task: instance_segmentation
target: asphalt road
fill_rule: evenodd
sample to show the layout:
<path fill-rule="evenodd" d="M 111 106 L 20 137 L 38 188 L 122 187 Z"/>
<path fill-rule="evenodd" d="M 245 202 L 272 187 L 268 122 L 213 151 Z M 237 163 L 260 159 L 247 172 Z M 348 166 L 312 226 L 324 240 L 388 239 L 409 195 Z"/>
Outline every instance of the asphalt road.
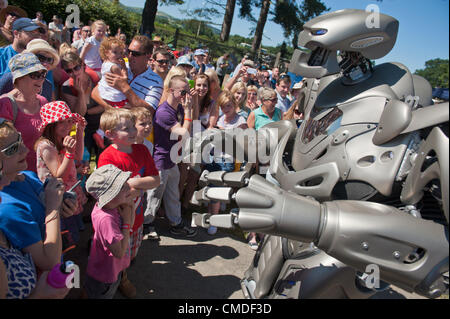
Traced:
<path fill-rule="evenodd" d="M 255 252 L 247 245 L 242 234 L 238 231 L 219 230 L 214 236 L 208 235 L 205 229 L 199 228 L 197 237 L 191 238 L 176 237 L 170 233 L 167 221 L 163 218 L 157 218 L 156 223 L 157 229 L 160 235 L 160 241 L 149 240 L 143 242 L 135 262 L 127 271 L 129 278 L 137 290 L 137 299 L 244 299 L 240 286 L 240 280 L 252 261 Z M 87 260 L 87 243 L 91 233 L 91 225 L 87 223 L 78 247 L 73 251 L 68 253 L 67 258 L 72 260 L 80 266 L 83 284 Z M 423 298 L 394 287 L 373 296 L 374 299 L 411 299 Z M 78 299 L 81 294 L 81 289 L 72 289 L 67 299 Z M 116 299 L 125 299 L 118 291 L 115 296 Z"/>

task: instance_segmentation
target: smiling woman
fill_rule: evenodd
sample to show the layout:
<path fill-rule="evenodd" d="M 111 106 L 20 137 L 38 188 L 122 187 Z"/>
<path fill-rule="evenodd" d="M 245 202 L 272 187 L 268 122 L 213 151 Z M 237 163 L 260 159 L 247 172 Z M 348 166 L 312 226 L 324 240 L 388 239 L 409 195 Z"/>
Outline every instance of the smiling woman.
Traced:
<path fill-rule="evenodd" d="M 47 99 L 39 94 L 41 92 L 47 70 L 40 62 L 38 58 L 32 53 L 23 53 L 15 56 L 10 60 L 9 65 L 13 77 L 14 89 L 7 94 L 0 96 L 0 117 L 10 120 L 21 134 L 25 145 L 29 151 L 27 158 L 28 169 L 32 171 L 36 172 L 36 154 L 34 151 L 34 145 L 36 141 L 41 135 L 38 129 L 41 124 L 41 118 L 39 113 L 41 106 L 47 103 Z"/>
<path fill-rule="evenodd" d="M 38 281 L 35 266 L 40 270 L 49 270 L 61 259 L 61 240 L 59 226 L 59 211 L 64 191 L 60 182 L 55 179 L 49 181 L 45 190 L 33 172 L 21 172 L 27 168 L 26 157 L 28 150 L 24 145 L 21 136 L 10 121 L 0 118 L 0 199 L 1 203 L 0 208 L 0 298 L 16 299 L 31 298 L 63 298 L 68 292 L 68 288 L 54 289 L 48 286 L 46 282 L 47 272 L 43 273 Z M 45 203 L 40 199 L 45 197 Z"/>

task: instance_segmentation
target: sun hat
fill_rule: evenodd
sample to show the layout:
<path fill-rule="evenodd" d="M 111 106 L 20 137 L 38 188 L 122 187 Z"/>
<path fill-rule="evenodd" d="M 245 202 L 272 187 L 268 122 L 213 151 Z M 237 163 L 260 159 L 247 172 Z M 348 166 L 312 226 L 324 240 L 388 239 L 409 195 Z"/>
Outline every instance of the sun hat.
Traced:
<path fill-rule="evenodd" d="M 114 199 L 119 193 L 124 185 L 130 177 L 132 173 L 130 172 L 125 172 L 121 170 L 112 164 L 108 164 L 100 167 L 94 171 L 86 181 L 86 191 L 94 197 L 98 201 L 97 206 L 100 208 L 102 208 Z"/>
<path fill-rule="evenodd" d="M 12 57 L 8 64 L 10 70 L 13 76 L 13 84 L 15 80 L 31 73 L 43 70 L 47 71 L 47 69 L 42 65 L 37 57 L 32 53 L 27 52 L 21 53 L 16 55 Z"/>
<path fill-rule="evenodd" d="M 189 65 L 189 66 L 193 67 L 193 65 L 188 56 L 185 55 L 178 58 L 177 63 L 178 61 L 177 66 L 185 65 Z"/>
<path fill-rule="evenodd" d="M 60 59 L 60 58 L 57 52 L 54 48 L 50 46 L 48 42 L 42 39 L 34 39 L 27 44 L 26 49 L 24 52 L 30 52 L 36 54 L 40 52 L 42 52 L 48 54 L 52 56 L 54 60 L 52 65 L 52 69 L 57 67 L 59 63 Z"/>
<path fill-rule="evenodd" d="M 31 20 L 32 19 L 26 18 L 19 18 L 13 22 L 12 30 L 15 31 L 33 31 L 39 28 L 41 27 L 36 23 Z"/>
<path fill-rule="evenodd" d="M 19 7 L 11 5 L 8 5 L 8 6 L 0 11 L 0 23 L 3 25 L 5 23 L 7 15 L 12 12 L 22 18 L 22 17 L 26 17 L 28 16 L 26 12 L 26 11 Z"/>
<path fill-rule="evenodd" d="M 246 60 L 245 62 L 244 60 L 243 66 L 247 66 L 253 68 L 255 67 L 255 63 L 251 60 Z"/>
<path fill-rule="evenodd" d="M 194 54 L 196 56 L 202 55 L 206 56 L 207 54 L 207 52 L 203 49 L 197 49 Z"/>
<path fill-rule="evenodd" d="M 66 102 L 62 101 L 56 101 L 45 104 L 40 110 L 40 114 L 42 122 L 39 128 L 41 132 L 44 130 L 47 125 L 70 118 L 72 118 L 75 122 L 80 123 L 86 125 L 86 121 L 80 114 L 76 113 L 72 113 L 69 107 Z"/>

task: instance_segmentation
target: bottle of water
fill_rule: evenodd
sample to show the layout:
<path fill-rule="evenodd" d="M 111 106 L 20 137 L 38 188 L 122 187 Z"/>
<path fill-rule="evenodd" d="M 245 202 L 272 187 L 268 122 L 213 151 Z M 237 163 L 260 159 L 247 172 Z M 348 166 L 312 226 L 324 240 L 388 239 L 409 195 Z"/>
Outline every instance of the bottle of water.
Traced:
<path fill-rule="evenodd" d="M 53 267 L 53 268 L 49 273 L 47 277 L 47 283 L 52 287 L 58 289 L 66 287 L 66 281 L 68 277 L 72 274 L 74 270 L 72 268 L 72 271 L 68 271 L 69 266 L 73 265 L 74 263 L 70 261 L 68 261 L 64 263 L 59 263 Z"/>

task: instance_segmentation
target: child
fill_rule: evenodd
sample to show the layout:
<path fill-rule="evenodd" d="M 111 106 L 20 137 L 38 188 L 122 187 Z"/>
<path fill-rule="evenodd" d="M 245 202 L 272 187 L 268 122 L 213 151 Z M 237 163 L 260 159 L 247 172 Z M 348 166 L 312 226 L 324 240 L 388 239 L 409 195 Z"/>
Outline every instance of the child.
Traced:
<path fill-rule="evenodd" d="M 62 178 L 66 191 L 70 189 L 77 181 L 77 170 L 75 164 L 75 160 L 82 160 L 84 148 L 84 138 L 83 134 L 86 123 L 85 119 L 81 115 L 71 112 L 69 106 L 63 101 L 55 101 L 44 105 L 40 110 L 40 114 L 42 121 L 40 128 L 42 135 L 37 141 L 35 146 L 37 157 L 37 173 L 39 178 L 43 183 L 49 175 L 58 178 Z M 62 216 L 61 225 L 62 230 L 68 230 L 71 235 L 73 243 L 79 242 L 79 229 L 76 215 L 80 214 L 83 210 L 83 206 L 87 200 L 81 187 L 77 186 L 74 191 L 76 192 L 78 206 L 77 210 L 73 216 Z M 70 133 L 74 124 L 76 125 L 76 134 L 73 138 Z"/>
<path fill-rule="evenodd" d="M 245 118 L 237 113 L 238 105 L 232 93 L 225 89 L 219 96 L 217 102 L 217 106 L 221 109 L 222 113 L 217 122 L 217 127 L 224 130 L 237 128 L 246 129 L 247 127 Z M 214 151 L 213 161 L 209 164 L 206 167 L 209 172 L 216 171 L 220 171 L 233 172 L 235 168 L 234 160 L 232 156 L 223 152 L 216 155 Z M 211 214 L 219 214 L 220 202 L 211 202 L 208 208 L 208 212 Z M 208 234 L 213 235 L 217 232 L 217 228 L 214 226 L 210 226 L 208 230 Z"/>
<path fill-rule="evenodd" d="M 136 144 L 144 144 L 147 148 L 153 157 L 153 145 L 147 138 L 152 132 L 152 126 L 153 118 L 151 112 L 147 109 L 143 107 L 137 107 L 130 109 L 132 113 L 136 119 L 136 127 L 137 133 Z M 143 232 L 144 232 L 143 240 L 153 239 L 155 240 L 159 240 L 159 237 L 152 222 L 148 224 L 144 224 Z M 144 202 L 144 214 L 145 220 L 151 219 L 154 220 L 155 216 L 153 216 L 149 208 L 147 199 L 149 195 L 150 190 L 147 190 Z"/>
<path fill-rule="evenodd" d="M 137 133 L 135 125 L 135 118 L 129 109 L 123 109 L 112 108 L 103 112 L 100 122 L 100 128 L 105 132 L 105 136 L 109 138 L 113 143 L 103 151 L 99 158 L 98 167 L 109 164 L 112 164 L 124 171 L 129 171 L 132 173 L 131 178 L 128 183 L 131 188 L 133 197 L 135 200 L 135 221 L 132 226 L 131 247 L 131 260 L 135 258 L 142 241 L 144 219 L 142 197 L 145 190 L 151 189 L 157 187 L 160 183 L 159 175 L 152 157 L 146 147 L 141 144 L 135 144 Z M 128 279 L 125 271 L 119 288 L 124 295 L 131 298 L 135 295 L 135 289 Z"/>
<path fill-rule="evenodd" d="M 130 188 L 128 184 L 131 172 L 124 172 L 112 165 L 105 165 L 93 172 L 86 183 L 86 189 L 97 201 L 91 214 L 94 235 L 88 260 L 87 273 L 85 288 L 88 298 L 93 299 L 112 299 L 120 283 L 123 273 L 130 263 L 129 243 L 131 226 L 134 222 L 133 201 Z"/>
<path fill-rule="evenodd" d="M 81 58 L 88 68 L 89 68 L 96 72 L 100 77 L 101 75 L 100 73 L 102 65 L 102 61 L 99 52 L 100 45 L 105 35 L 106 30 L 106 26 L 105 22 L 101 20 L 98 20 L 93 23 L 91 27 L 92 31 L 92 36 L 87 39 L 83 48 L 80 55 Z"/>
<path fill-rule="evenodd" d="M 102 77 L 99 83 L 99 87 L 98 88 L 101 98 L 114 107 L 121 108 L 125 107 L 127 100 L 125 95 L 120 91 L 108 85 L 105 78 L 105 73 L 113 73 L 118 75 L 122 75 L 122 70 L 127 70 L 123 59 L 123 55 L 125 48 L 125 44 L 117 38 L 111 37 L 103 41 L 100 46 L 100 56 L 103 61 L 101 72 Z"/>

